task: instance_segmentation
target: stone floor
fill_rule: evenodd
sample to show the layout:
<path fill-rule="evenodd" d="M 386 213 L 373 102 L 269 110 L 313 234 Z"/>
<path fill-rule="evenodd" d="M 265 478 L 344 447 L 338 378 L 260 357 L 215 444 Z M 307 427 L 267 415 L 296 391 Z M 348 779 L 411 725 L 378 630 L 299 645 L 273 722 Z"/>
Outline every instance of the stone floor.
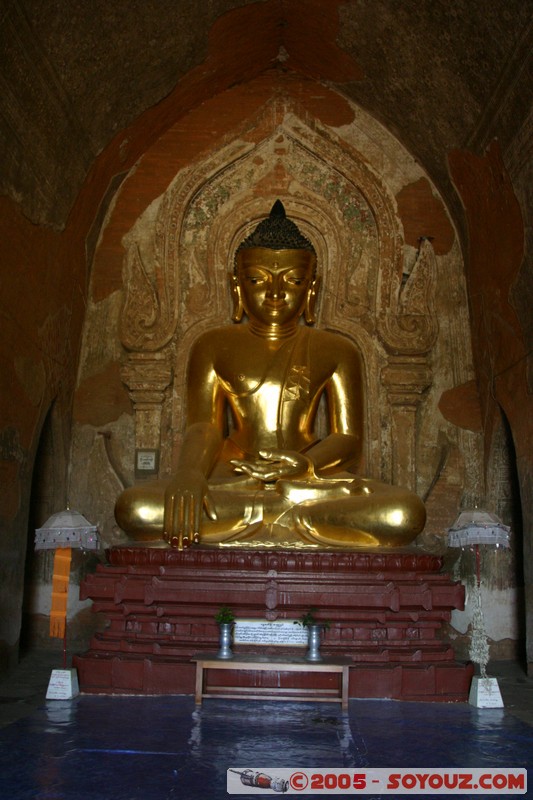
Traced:
<path fill-rule="evenodd" d="M 190 696 L 128 697 L 80 696 L 70 701 L 44 700 L 51 670 L 63 668 L 57 652 L 44 651 L 27 654 L 13 674 L 0 684 L 0 796 L 16 800 L 174 800 L 216 800 L 227 797 L 226 769 L 233 768 L 258 770 L 336 768 L 530 768 L 533 760 L 533 682 L 516 663 L 492 664 L 488 673 L 498 677 L 504 709 L 478 709 L 468 704 L 415 703 L 384 700 L 350 700 L 347 714 L 335 703 L 286 703 L 259 701 L 206 700 L 199 710 Z M 274 792 L 253 787 L 239 797 L 257 797 Z M 528 774 L 531 789 L 524 796 L 533 797 L 533 769 Z M 513 795 L 493 793 L 484 797 L 509 797 Z M 397 796 L 360 794 L 366 798 Z M 332 793 L 309 795 L 315 797 L 330 797 Z M 417 796 L 437 797 L 429 793 Z"/>

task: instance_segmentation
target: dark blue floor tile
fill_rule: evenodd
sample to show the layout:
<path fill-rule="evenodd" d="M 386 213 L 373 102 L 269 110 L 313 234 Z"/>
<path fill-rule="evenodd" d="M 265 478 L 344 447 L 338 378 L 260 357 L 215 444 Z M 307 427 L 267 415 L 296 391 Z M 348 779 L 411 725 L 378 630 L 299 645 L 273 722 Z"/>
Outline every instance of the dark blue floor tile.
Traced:
<path fill-rule="evenodd" d="M 1 796 L 13 800 L 185 800 L 218 800 L 226 797 L 226 772 L 229 767 L 268 768 L 415 767 L 529 767 L 533 751 L 533 729 L 501 709 L 479 710 L 464 704 L 401 703 L 392 701 L 352 700 L 347 714 L 335 704 L 208 700 L 197 710 L 191 697 L 80 697 L 71 701 L 48 701 L 42 709 L 0 731 Z M 239 797 L 258 797 L 257 793 Z"/>

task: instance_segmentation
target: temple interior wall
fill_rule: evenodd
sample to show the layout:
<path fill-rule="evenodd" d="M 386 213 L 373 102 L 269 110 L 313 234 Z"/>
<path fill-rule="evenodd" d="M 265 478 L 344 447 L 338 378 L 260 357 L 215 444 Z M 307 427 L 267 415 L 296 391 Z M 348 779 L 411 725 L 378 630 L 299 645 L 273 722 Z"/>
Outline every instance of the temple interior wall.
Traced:
<path fill-rule="evenodd" d="M 495 657 L 515 657 L 526 631 L 522 583 L 529 606 L 532 495 L 530 424 L 525 413 L 531 392 L 524 359 L 524 285 L 520 206 L 511 184 L 512 163 L 504 163 L 496 146 L 479 159 L 457 151 L 449 162 L 468 215 L 469 249 L 460 240 L 450 212 L 429 177 L 389 131 L 336 92 L 312 82 L 265 76 L 211 98 L 172 124 L 156 141 L 139 138 L 137 158 L 121 163 L 116 140 L 103 155 L 62 233 L 29 224 L 12 200 L 2 199 L 4 231 L 13 243 L 8 260 L 14 277 L 5 299 L 7 325 L 1 354 L 10 388 L 1 440 L 5 491 L 1 548 L 4 621 L 0 634 L 3 662 L 11 661 L 20 641 L 24 607 L 27 636 L 46 642 L 50 556 L 32 556 L 32 531 L 67 500 L 98 526 L 105 546 L 125 541 L 113 520 L 113 503 L 122 486 L 133 483 L 135 447 L 158 449 L 162 474 L 169 473 L 183 428 L 184 369 L 189 345 L 204 328 L 229 319 L 230 301 L 226 278 L 236 240 L 255 215 L 263 216 L 278 195 L 318 245 L 325 277 L 318 324 L 346 333 L 363 351 L 368 383 L 365 471 L 383 479 L 407 478 L 428 505 L 428 524 L 419 544 L 441 553 L 445 532 L 462 506 L 482 502 L 514 527 L 513 551 L 487 566 L 487 607 L 498 610 L 489 627 Z M 157 327 L 159 347 L 146 346 L 125 304 L 135 298 L 143 312 L 171 280 L 174 295 Z M 76 555 L 69 618 L 73 642 L 86 642 L 93 624 L 88 609 L 75 599 L 79 578 L 94 566 L 93 556 Z M 420 323 L 420 338 L 414 342 L 400 335 L 407 314 Z M 455 618 L 451 634 L 465 651 L 469 621 Z M 448 552 L 449 565 L 467 582 L 469 569 Z M 143 289 L 132 250 L 138 253 L 147 284 Z M 176 221 L 180 238 L 170 248 L 168 235 Z"/>

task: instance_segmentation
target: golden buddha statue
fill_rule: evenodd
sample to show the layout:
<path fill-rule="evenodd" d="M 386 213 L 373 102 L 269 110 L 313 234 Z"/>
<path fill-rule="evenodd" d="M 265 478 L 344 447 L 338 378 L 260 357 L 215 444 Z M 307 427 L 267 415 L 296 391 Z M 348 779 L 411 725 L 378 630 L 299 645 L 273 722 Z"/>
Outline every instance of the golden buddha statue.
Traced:
<path fill-rule="evenodd" d="M 359 476 L 349 471 L 358 465 L 362 451 L 364 382 L 361 356 L 350 341 L 337 334 L 311 327 L 319 282 L 314 248 L 287 216 L 279 199 L 269 215 L 237 249 L 234 274 L 230 276 L 234 309 L 233 324 L 204 333 L 193 346 L 188 367 L 187 426 L 177 468 L 170 479 L 143 483 L 123 491 L 114 510 L 119 526 L 137 541 L 163 540 L 180 550 L 193 544 L 253 547 L 367 548 L 407 546 L 423 529 L 426 511 L 421 500 L 410 491 Z M 319 401 L 325 394 L 329 429 L 326 438 L 317 441 L 314 431 Z M 225 434 L 229 409 L 231 431 Z"/>

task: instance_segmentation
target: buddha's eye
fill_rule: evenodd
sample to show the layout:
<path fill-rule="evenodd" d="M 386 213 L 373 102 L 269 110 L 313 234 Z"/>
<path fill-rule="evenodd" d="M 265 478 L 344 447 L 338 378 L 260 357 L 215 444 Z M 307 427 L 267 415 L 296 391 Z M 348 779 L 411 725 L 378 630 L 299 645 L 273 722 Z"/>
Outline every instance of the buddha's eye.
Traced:
<path fill-rule="evenodd" d="M 299 286 L 304 282 L 304 278 L 299 277 L 295 276 L 289 276 L 287 279 L 287 283 L 291 284 L 289 285 Z"/>

